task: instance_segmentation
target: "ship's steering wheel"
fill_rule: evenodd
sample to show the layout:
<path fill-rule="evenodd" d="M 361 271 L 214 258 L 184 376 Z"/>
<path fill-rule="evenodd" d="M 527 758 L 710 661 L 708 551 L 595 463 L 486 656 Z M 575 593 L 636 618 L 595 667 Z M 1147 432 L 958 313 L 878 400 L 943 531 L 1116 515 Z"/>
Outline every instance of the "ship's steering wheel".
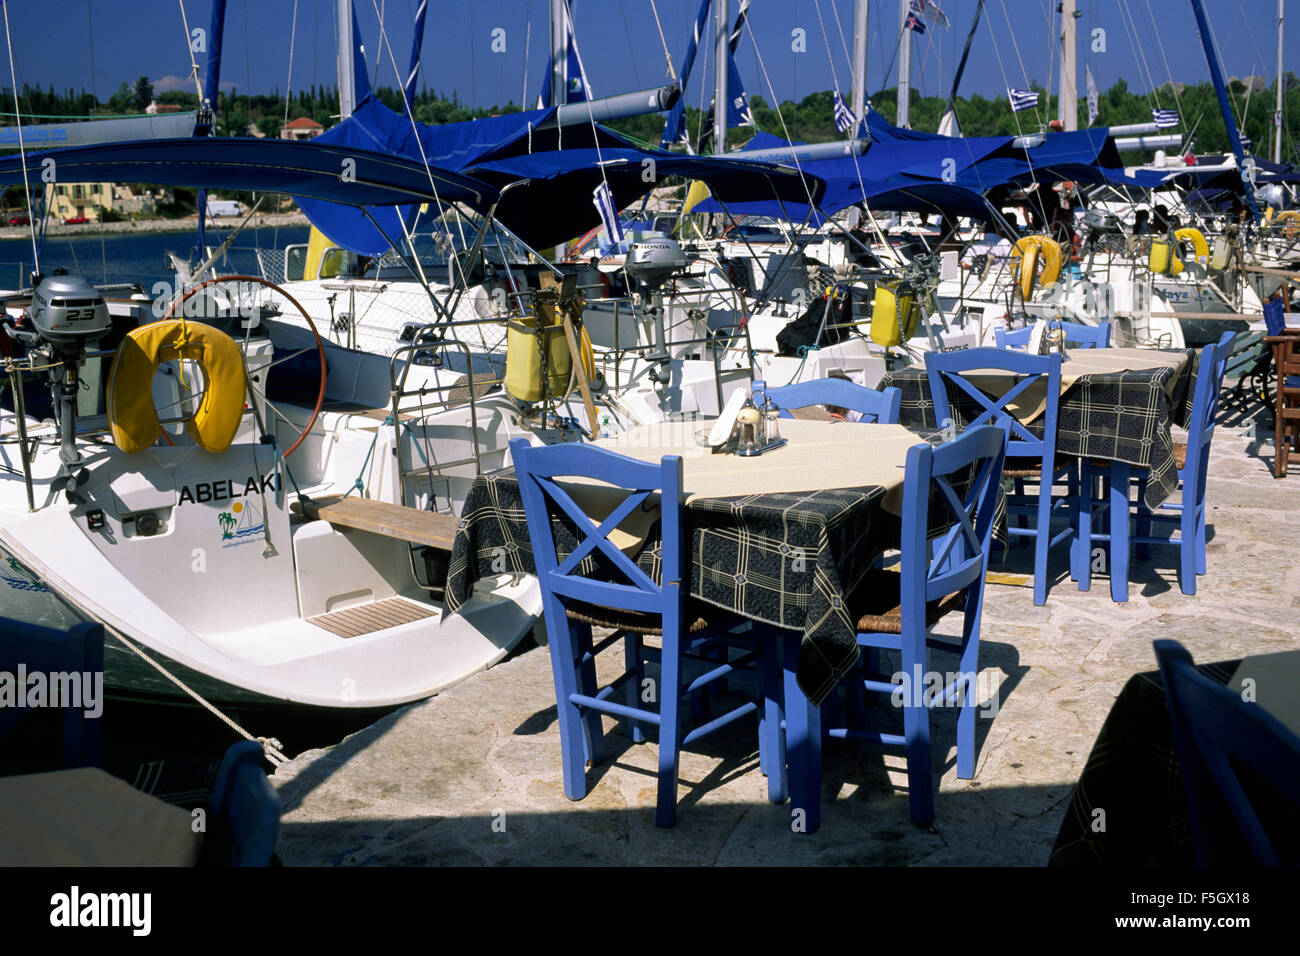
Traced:
<path fill-rule="evenodd" d="M 293 305 L 305 321 L 314 341 L 313 345 L 298 349 L 285 356 L 275 359 L 248 375 L 247 386 L 251 397 L 273 413 L 280 420 L 282 427 L 297 436 L 282 454 L 287 458 L 299 447 L 316 422 L 323 404 L 326 390 L 327 370 L 324 343 L 310 315 L 298 301 L 281 287 L 258 276 L 235 274 L 205 280 L 189 289 L 178 299 L 174 300 L 163 319 L 172 319 L 178 309 L 201 291 L 222 284 L 250 284 L 267 288 Z M 300 426 L 278 409 L 266 394 L 266 387 L 271 368 L 315 350 L 319 367 L 319 379 L 311 415 L 305 425 Z M 237 286 L 226 295 L 231 303 L 240 301 L 248 290 Z M 248 339 L 246 335 L 240 345 L 245 349 Z M 249 330 L 256 327 L 256 323 L 245 326 Z"/>

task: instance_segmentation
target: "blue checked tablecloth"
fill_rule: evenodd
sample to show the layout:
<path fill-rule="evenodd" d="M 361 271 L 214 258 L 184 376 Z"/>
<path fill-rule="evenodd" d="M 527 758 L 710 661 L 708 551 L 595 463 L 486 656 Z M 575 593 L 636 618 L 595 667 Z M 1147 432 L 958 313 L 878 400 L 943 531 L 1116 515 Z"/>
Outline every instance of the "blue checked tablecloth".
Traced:
<path fill-rule="evenodd" d="M 1164 367 L 1082 376 L 1059 397 L 1056 452 L 1062 455 L 1113 460 L 1150 470 L 1144 502 L 1150 508 L 1156 508 L 1177 490 L 1178 482 L 1171 425 L 1185 426 L 1190 413 L 1199 361 L 1199 351 L 1186 349 L 1172 354 L 1189 356 L 1178 368 Z M 878 387 L 896 386 L 902 392 L 900 423 L 910 427 L 938 427 L 925 368 L 913 366 L 887 374 Z M 950 385 L 948 400 L 959 429 L 984 410 L 971 398 Z M 1042 417 L 1028 429 L 1041 433 Z"/>

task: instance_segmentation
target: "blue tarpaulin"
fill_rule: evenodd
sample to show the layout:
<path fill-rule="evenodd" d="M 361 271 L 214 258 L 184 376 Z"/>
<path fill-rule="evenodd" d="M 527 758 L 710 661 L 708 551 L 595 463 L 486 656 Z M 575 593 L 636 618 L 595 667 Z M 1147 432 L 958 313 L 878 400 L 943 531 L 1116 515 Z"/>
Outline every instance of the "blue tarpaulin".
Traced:
<path fill-rule="evenodd" d="M 462 174 L 420 164 L 390 154 L 320 143 L 248 138 L 194 138 L 113 143 L 26 154 L 27 179 L 36 183 L 50 169 L 58 183 L 106 182 L 138 182 L 181 187 L 231 189 L 281 193 L 352 206 L 391 206 L 434 201 L 435 195 L 445 202 L 463 202 L 479 210 L 488 208 L 498 195 L 495 187 Z M 0 185 L 23 183 L 23 161 L 14 154 L 0 161 Z"/>

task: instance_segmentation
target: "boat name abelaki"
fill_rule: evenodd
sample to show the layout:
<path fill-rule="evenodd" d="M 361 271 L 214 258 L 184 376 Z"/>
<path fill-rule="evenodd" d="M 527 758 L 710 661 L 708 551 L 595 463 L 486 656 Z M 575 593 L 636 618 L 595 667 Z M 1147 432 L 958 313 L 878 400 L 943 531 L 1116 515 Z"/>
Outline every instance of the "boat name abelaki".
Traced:
<path fill-rule="evenodd" d="M 255 476 L 249 476 L 242 482 L 243 492 L 239 491 L 240 482 L 233 480 L 219 480 L 212 482 L 200 482 L 192 486 L 182 486 L 178 504 L 218 502 L 258 494 L 274 493 L 276 489 L 276 474 L 272 473 L 259 479 Z"/>

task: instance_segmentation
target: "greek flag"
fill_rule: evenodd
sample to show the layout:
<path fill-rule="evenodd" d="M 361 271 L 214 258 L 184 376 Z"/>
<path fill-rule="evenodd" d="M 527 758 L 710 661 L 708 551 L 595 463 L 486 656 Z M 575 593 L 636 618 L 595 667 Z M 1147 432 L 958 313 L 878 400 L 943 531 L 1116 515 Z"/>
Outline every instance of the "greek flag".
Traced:
<path fill-rule="evenodd" d="M 1037 107 L 1039 94 L 1035 91 L 1031 91 L 1017 90 L 1013 88 L 1008 88 L 1007 92 L 1013 112 L 1017 112 Z"/>
<path fill-rule="evenodd" d="M 1091 126 L 1096 119 L 1099 113 L 1099 94 L 1089 67 L 1085 65 L 1085 75 L 1087 94 L 1088 125 Z"/>
<path fill-rule="evenodd" d="M 1166 109 L 1153 109 L 1152 112 L 1153 121 L 1158 129 L 1171 128 L 1176 127 L 1179 122 L 1179 116 L 1176 110 Z"/>
<path fill-rule="evenodd" d="M 857 118 L 845 103 L 838 89 L 834 94 L 834 120 L 837 131 L 846 132 L 856 126 Z"/>
<path fill-rule="evenodd" d="M 599 214 L 606 234 L 611 245 L 615 246 L 623 242 L 623 235 L 614 204 L 611 191 L 607 183 L 603 181 L 595 188 L 593 195 L 593 203 Z"/>

